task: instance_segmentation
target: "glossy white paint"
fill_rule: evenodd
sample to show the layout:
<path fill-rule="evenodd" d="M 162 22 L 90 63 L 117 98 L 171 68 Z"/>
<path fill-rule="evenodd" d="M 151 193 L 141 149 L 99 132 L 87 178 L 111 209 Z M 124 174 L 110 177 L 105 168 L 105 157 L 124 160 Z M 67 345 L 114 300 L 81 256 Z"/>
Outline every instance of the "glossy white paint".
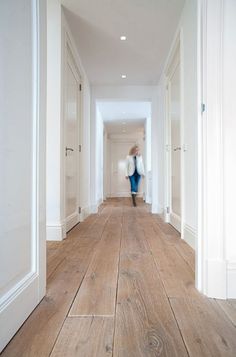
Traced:
<path fill-rule="evenodd" d="M 91 121 L 91 142 L 96 143 L 96 103 L 100 101 L 133 101 L 147 102 L 151 103 L 151 151 L 156 153 L 155 157 L 152 154 L 152 179 L 151 181 L 152 189 L 148 191 L 152 193 L 152 213 L 163 213 L 163 171 L 164 167 L 163 153 L 164 140 L 163 135 L 163 123 L 158 120 L 158 105 L 157 107 L 159 92 L 159 88 L 156 86 L 92 86 Z M 98 189 L 96 181 L 95 155 L 96 149 L 92 146 L 91 157 L 91 203 L 96 211 L 98 203 L 96 200 L 96 193 Z"/>
<path fill-rule="evenodd" d="M 224 24 L 223 39 L 223 49 L 222 47 L 224 61 L 223 66 L 224 79 L 223 80 L 223 105 L 224 125 L 223 129 L 224 175 L 223 179 L 224 185 L 224 232 L 226 240 L 226 246 L 225 251 L 227 263 L 227 298 L 236 298 L 236 251 L 235 228 L 234 220 L 235 218 L 235 205 L 236 189 L 235 185 L 236 179 L 236 170 L 234 165 L 236 154 L 236 142 L 235 138 L 236 134 L 236 123 L 235 119 L 236 115 L 236 103 L 235 99 L 236 87 L 236 73 L 235 69 L 236 47 L 236 43 L 235 39 L 236 33 L 236 2 L 233 0 L 226 0 L 224 3 L 224 16 L 223 20 Z"/>
<path fill-rule="evenodd" d="M 90 203 L 90 188 L 89 184 L 90 180 L 90 86 L 88 81 L 69 27 L 64 16 L 60 3 L 56 0 L 48 0 L 48 58 L 47 60 L 48 74 L 47 103 L 47 240 L 62 240 L 66 235 L 67 226 L 65 203 L 65 132 L 64 127 L 65 107 L 64 103 L 67 53 L 68 45 L 76 66 L 81 76 L 82 89 L 81 96 L 81 125 L 78 139 L 81 146 L 82 150 L 79 156 L 79 166 L 80 176 L 77 185 L 81 196 L 77 199 L 77 213 L 80 204 L 81 212 L 80 221 L 87 217 L 91 210 Z M 72 219 L 73 223 L 77 218 L 73 215 Z"/>
<path fill-rule="evenodd" d="M 64 111 L 65 119 L 64 123 L 65 139 L 64 138 L 65 146 L 65 154 L 64 158 L 65 162 L 65 210 L 66 230 L 67 232 L 75 226 L 79 221 L 79 214 L 78 210 L 79 204 L 79 179 L 80 173 L 79 166 L 79 156 L 80 112 L 80 89 L 81 79 L 69 48 L 68 46 L 66 55 L 67 57 L 66 61 L 65 80 L 65 94 Z"/>
<path fill-rule="evenodd" d="M 80 50 L 81 56 L 90 81 L 93 84 L 126 85 L 144 85 L 157 84 L 159 78 L 163 68 L 163 64 L 168 53 L 179 19 L 185 0 L 172 1 L 162 0 L 121 0 L 117 1 L 99 0 L 60 0 L 64 6 L 67 19 L 70 24 L 77 45 Z M 120 41 L 120 35 L 127 35 L 127 41 Z M 121 78 L 121 74 L 127 74 L 126 80 Z"/>
<path fill-rule="evenodd" d="M 1 222 L 1 239 L 0 262 L 1 277 L 0 284 L 0 352 L 13 336 L 24 321 L 44 296 L 46 284 L 45 229 L 45 154 L 46 78 L 46 1 L 29 0 L 20 1 L 0 2 L 0 43 L 3 50 L 1 57 L 1 90 L 0 94 L 1 102 L 0 109 L 1 125 L 1 153 L 0 160 L 3 173 L 0 186 L 0 194 L 2 203 L 0 216 Z"/>
<path fill-rule="evenodd" d="M 202 114 L 199 107 L 199 217 L 198 244 L 198 266 L 201 267 L 197 279 L 199 289 L 209 297 L 226 298 L 236 298 L 235 241 L 233 237 L 235 228 L 233 211 L 234 207 L 234 182 L 235 172 L 234 168 L 235 134 L 235 126 L 232 121 L 232 117 L 235 116 L 236 111 L 233 87 L 235 84 L 232 69 L 233 59 L 236 53 L 234 37 L 235 31 L 235 19 L 236 11 L 235 2 L 228 0 L 201 0 L 199 11 L 201 22 L 199 37 L 202 42 L 200 49 L 200 68 L 199 83 L 199 96 L 206 105 L 206 109 Z"/>
<path fill-rule="evenodd" d="M 180 21 L 168 56 L 166 62 L 164 72 L 168 69 L 168 66 L 175 51 L 177 43 L 180 42 L 180 66 L 181 78 L 181 106 L 180 108 L 182 121 L 181 124 L 181 170 L 182 174 L 181 185 L 182 198 L 181 203 L 181 209 L 182 227 L 181 231 L 182 237 L 192 244 L 190 246 L 195 246 L 196 237 L 192 234 L 197 231 L 197 187 L 198 183 L 197 176 L 197 117 L 198 113 L 197 102 L 197 14 L 197 0 L 187 1 L 184 7 Z M 166 81 L 165 74 L 163 73 L 160 83 L 161 90 L 159 105 L 161 109 L 159 119 L 162 123 L 166 115 L 165 99 L 166 95 Z M 169 197 L 167 193 L 167 188 L 169 184 L 168 180 L 165 180 L 165 212 L 169 202 Z M 168 130 L 165 130 L 165 139 L 167 146 L 169 141 Z M 168 173 L 168 163 L 166 160 L 165 165 L 165 172 Z M 168 146 L 163 150 L 169 150 Z"/>

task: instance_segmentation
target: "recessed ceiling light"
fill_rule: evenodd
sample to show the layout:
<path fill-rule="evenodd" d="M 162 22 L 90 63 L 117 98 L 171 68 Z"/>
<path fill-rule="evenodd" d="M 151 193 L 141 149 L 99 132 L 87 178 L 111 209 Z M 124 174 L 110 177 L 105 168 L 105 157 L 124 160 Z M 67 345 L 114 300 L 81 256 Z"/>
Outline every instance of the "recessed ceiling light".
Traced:
<path fill-rule="evenodd" d="M 126 41 L 126 39 L 127 39 L 125 35 L 121 35 L 123 36 L 120 36 L 120 40 L 122 41 Z"/>
<path fill-rule="evenodd" d="M 121 75 L 122 79 L 125 79 L 127 76 L 124 74 Z"/>
<path fill-rule="evenodd" d="M 124 133 L 127 131 L 124 129 L 121 131 Z"/>
<path fill-rule="evenodd" d="M 125 122 L 121 123 L 125 125 L 127 123 Z"/>

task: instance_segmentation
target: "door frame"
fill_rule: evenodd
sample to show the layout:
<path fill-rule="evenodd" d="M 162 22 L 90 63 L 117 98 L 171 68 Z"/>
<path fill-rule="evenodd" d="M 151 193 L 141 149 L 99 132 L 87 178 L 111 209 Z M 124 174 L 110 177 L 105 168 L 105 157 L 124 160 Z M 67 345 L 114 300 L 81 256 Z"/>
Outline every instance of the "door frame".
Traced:
<path fill-rule="evenodd" d="M 180 68 L 180 139 L 181 155 L 180 172 L 181 188 L 180 186 L 181 194 L 181 212 L 180 223 L 178 215 L 176 218 L 176 222 L 179 226 L 180 233 L 182 238 L 184 238 L 184 219 L 185 215 L 184 194 L 184 153 L 185 149 L 184 142 L 184 107 L 183 84 L 183 40 L 182 29 L 180 29 L 177 35 L 168 60 L 164 73 L 165 93 L 165 208 L 164 213 L 166 223 L 171 223 L 170 215 L 171 205 L 172 205 L 171 198 L 171 140 L 170 105 L 169 101 L 170 99 L 170 92 L 169 83 L 170 79 L 174 74 L 178 64 Z M 176 56 L 178 57 L 176 61 Z"/>
<path fill-rule="evenodd" d="M 23 277 L 17 277 L 17 280 L 7 290 L 0 299 L 0 329 L 1 333 L 0 344 L 0 353 L 20 327 L 44 297 L 46 293 L 46 218 L 45 214 L 46 208 L 46 183 L 45 179 L 46 175 L 46 44 L 47 40 L 46 35 L 46 1 L 35 0 L 31 0 L 29 4 L 31 16 L 30 33 L 32 42 L 30 43 L 32 69 L 29 69 L 29 76 L 31 77 L 32 89 L 32 97 L 30 102 L 32 126 L 31 137 L 32 152 L 31 159 L 32 159 L 31 198 L 32 209 L 31 214 L 31 265 Z M 22 69 L 18 68 L 19 72 Z"/>
<path fill-rule="evenodd" d="M 63 90 L 62 110 L 63 116 L 63 126 L 62 151 L 61 151 L 63 166 L 63 175 L 62 179 L 63 185 L 63 212 L 65 232 L 64 233 L 64 237 L 66 237 L 66 233 L 70 230 L 77 224 L 81 221 L 81 199 L 80 195 L 81 191 L 81 180 L 78 178 L 81 177 L 81 170 L 82 168 L 80 156 L 82 144 L 81 145 L 82 139 L 82 90 L 79 89 L 83 87 L 83 82 L 81 72 L 76 62 L 76 56 L 74 52 L 73 47 L 68 33 L 65 29 L 64 38 L 64 48 L 63 61 L 64 65 L 62 66 Z M 65 88 L 67 76 L 67 65 L 69 65 L 76 79 L 78 87 L 77 89 L 79 110 L 77 109 L 78 116 L 77 123 L 76 157 L 77 165 L 77 169 L 76 210 L 70 217 L 66 217 L 66 178 L 65 180 L 66 168 L 65 143 L 66 143 L 66 108 L 65 104 L 66 98 L 66 88 Z"/>

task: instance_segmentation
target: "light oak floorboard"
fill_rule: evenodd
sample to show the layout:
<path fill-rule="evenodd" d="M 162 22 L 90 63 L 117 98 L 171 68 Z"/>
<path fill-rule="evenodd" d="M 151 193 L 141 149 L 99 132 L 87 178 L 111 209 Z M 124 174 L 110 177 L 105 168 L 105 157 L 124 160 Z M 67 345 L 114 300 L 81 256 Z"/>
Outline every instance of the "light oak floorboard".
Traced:
<path fill-rule="evenodd" d="M 115 303 L 117 283 L 118 267 L 122 222 L 122 217 L 116 216 L 116 218 L 111 218 L 104 231 L 101 240 L 97 246 L 96 251 L 80 288 L 70 311 L 70 316 L 74 316 L 78 315 L 82 316 L 89 315 L 114 315 L 115 311 Z"/>
<path fill-rule="evenodd" d="M 114 322 L 112 317 L 75 317 L 71 318 L 67 318 L 63 326 L 62 330 L 53 350 L 51 357 L 99 357 L 112 356 Z"/>
<path fill-rule="evenodd" d="M 236 299 L 230 299 L 228 300 L 216 300 L 218 304 L 222 309 L 231 321 L 236 328 Z"/>
<path fill-rule="evenodd" d="M 182 298 L 171 298 L 170 302 L 177 320 L 190 356 L 193 357 L 236 357 L 236 329 L 232 328 L 232 324 L 217 304 L 213 299 L 208 299 L 203 297 L 198 299 Z"/>
<path fill-rule="evenodd" d="M 185 347 L 167 298 L 166 298 L 162 284 L 158 276 L 154 263 L 150 254 L 125 254 L 121 255 L 116 317 L 114 355 L 116 357 L 140 357 L 157 356 L 182 357 L 187 356 Z"/>

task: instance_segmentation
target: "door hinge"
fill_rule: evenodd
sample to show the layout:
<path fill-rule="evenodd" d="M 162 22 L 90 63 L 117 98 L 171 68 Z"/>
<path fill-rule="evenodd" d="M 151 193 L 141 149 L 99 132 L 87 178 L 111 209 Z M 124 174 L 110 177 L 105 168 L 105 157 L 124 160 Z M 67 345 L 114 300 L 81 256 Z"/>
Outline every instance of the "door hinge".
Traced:
<path fill-rule="evenodd" d="M 79 152 L 83 151 L 82 150 L 82 145 L 79 145 Z"/>
<path fill-rule="evenodd" d="M 166 211 L 168 215 L 170 212 L 170 207 L 166 207 Z"/>
<path fill-rule="evenodd" d="M 79 90 L 82 91 L 82 84 L 79 84 Z"/>
<path fill-rule="evenodd" d="M 201 113 L 204 113 L 206 109 L 206 106 L 203 102 L 201 105 Z"/>
<path fill-rule="evenodd" d="M 78 213 L 81 214 L 81 207 L 78 208 Z"/>

